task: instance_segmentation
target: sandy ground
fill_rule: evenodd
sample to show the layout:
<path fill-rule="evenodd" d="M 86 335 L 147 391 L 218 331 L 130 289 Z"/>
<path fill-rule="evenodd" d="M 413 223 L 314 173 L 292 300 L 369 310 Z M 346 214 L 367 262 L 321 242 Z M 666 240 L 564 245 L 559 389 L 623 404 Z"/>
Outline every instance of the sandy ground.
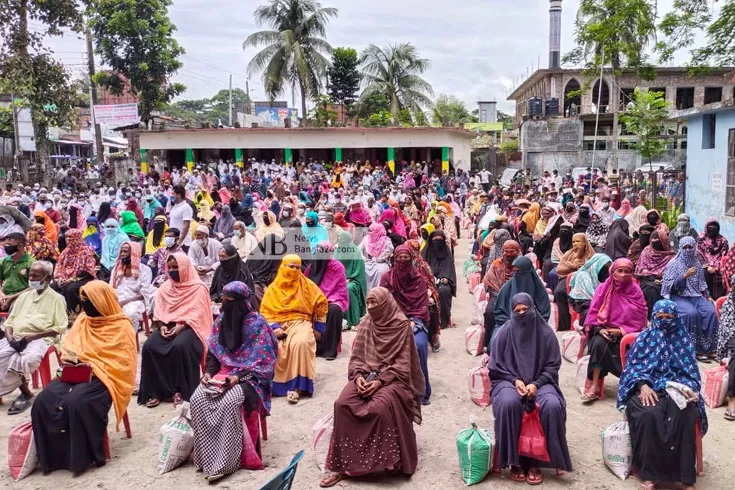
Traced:
<path fill-rule="evenodd" d="M 433 392 L 432 404 L 424 409 L 423 425 L 416 428 L 419 450 L 419 467 L 413 478 L 394 477 L 343 481 L 339 486 L 367 489 L 398 488 L 421 489 L 425 488 L 458 489 L 465 487 L 460 475 L 455 439 L 456 433 L 469 426 L 469 415 L 474 415 L 482 428 L 493 428 L 492 408 L 482 409 L 470 402 L 467 386 L 467 372 L 480 362 L 465 352 L 463 340 L 464 329 L 469 325 L 473 300 L 462 282 L 453 309 L 453 316 L 460 327 L 443 332 L 441 352 L 430 355 L 429 364 Z M 164 488 L 186 489 L 208 486 L 190 462 L 167 474 L 157 475 L 158 430 L 172 415 L 171 405 L 163 404 L 155 409 L 140 408 L 132 399 L 129 409 L 133 438 L 125 439 L 124 432 L 114 433 L 114 420 L 109 424 L 112 461 L 102 468 L 89 470 L 75 479 L 70 472 L 58 471 L 46 476 L 36 472 L 21 482 L 14 484 L 7 470 L 0 471 L 0 487 L 24 490 L 72 486 L 83 489 Z M 263 445 L 265 471 L 240 471 L 219 482 L 218 488 L 258 489 L 282 469 L 299 449 L 306 450 L 298 469 L 293 489 L 315 489 L 322 476 L 316 465 L 311 445 L 313 424 L 330 411 L 345 382 L 351 344 L 355 334 L 349 332 L 343 338 L 343 351 L 338 360 L 330 362 L 318 358 L 315 396 L 291 407 L 284 399 L 274 399 L 272 415 L 268 420 L 269 438 Z M 638 479 L 620 481 L 605 467 L 601 457 L 600 431 L 623 417 L 615 409 L 617 378 L 608 379 L 605 399 L 589 407 L 582 406 L 574 384 L 575 364 L 564 361 L 561 372 L 561 384 L 568 403 L 567 438 L 575 471 L 559 477 L 546 473 L 544 488 L 610 489 L 637 488 Z M 705 476 L 700 479 L 698 489 L 730 489 L 735 475 L 735 425 L 723 420 L 724 408 L 709 410 L 710 432 L 704 439 Z M 13 427 L 28 420 L 30 411 L 15 417 L 6 416 L 6 408 L 13 395 L 7 398 L 0 414 L 0 461 L 7 461 L 7 435 Z M 504 474 L 490 476 L 477 487 L 525 488 L 525 484 L 515 483 Z M 467 255 L 467 242 L 463 240 L 457 250 L 457 270 Z"/>

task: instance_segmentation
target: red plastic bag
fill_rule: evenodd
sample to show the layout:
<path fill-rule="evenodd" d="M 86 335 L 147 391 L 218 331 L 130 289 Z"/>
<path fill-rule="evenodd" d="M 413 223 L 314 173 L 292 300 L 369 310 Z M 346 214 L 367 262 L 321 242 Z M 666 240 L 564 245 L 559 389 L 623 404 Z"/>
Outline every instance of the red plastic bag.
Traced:
<path fill-rule="evenodd" d="M 519 456 L 535 459 L 544 462 L 549 462 L 550 458 L 547 449 L 545 435 L 541 423 L 539 413 L 539 405 L 536 403 L 536 407 L 533 411 L 524 413 L 521 426 L 521 430 L 518 445 Z"/>

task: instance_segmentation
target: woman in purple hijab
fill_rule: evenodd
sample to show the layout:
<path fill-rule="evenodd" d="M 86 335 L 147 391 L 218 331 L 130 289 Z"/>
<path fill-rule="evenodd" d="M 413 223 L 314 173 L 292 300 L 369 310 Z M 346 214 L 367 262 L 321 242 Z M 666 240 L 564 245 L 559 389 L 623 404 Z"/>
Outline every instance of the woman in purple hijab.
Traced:
<path fill-rule="evenodd" d="M 322 241 L 317 244 L 316 253 L 305 273 L 307 277 L 317 285 L 326 297 L 329 305 L 326 322 L 326 331 L 321 336 L 317 343 L 317 356 L 332 360 L 336 359 L 341 340 L 342 322 L 345 313 L 349 307 L 349 299 L 345 269 L 341 262 L 333 258 L 334 247 L 331 243 Z"/>
<path fill-rule="evenodd" d="M 582 396 L 582 402 L 589 403 L 598 400 L 602 396 L 597 391 L 600 377 L 604 378 L 609 373 L 619 378 L 622 371 L 620 355 L 620 343 L 624 335 L 641 331 L 647 326 L 648 312 L 645 298 L 639 285 L 633 281 L 633 262 L 626 258 L 619 258 L 611 265 L 608 279 L 597 288 L 594 295 L 584 323 L 587 336 L 587 344 L 589 352 L 589 361 L 587 375 L 589 389 Z"/>
<path fill-rule="evenodd" d="M 492 341 L 488 368 L 492 384 L 492 403 L 495 425 L 498 465 L 511 468 L 511 478 L 516 481 L 527 481 L 532 485 L 540 484 L 544 479 L 540 467 L 554 468 L 566 471 L 573 471 L 566 438 L 566 403 L 559 387 L 559 371 L 561 364 L 561 355 L 559 345 L 553 330 L 541 316 L 535 306 L 532 297 L 526 293 L 517 293 L 511 300 L 512 311 L 510 320 L 501 327 Z M 533 409 L 537 403 L 540 407 L 540 418 L 546 439 L 546 448 L 551 461 L 546 462 L 518 456 L 518 443 L 524 411 Z"/>

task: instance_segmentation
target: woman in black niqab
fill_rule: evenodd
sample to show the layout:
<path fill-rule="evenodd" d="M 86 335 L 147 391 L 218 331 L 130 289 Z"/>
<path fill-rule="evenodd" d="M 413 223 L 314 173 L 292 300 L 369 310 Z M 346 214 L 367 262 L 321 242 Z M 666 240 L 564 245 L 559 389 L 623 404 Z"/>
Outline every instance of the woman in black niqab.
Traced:
<path fill-rule="evenodd" d="M 616 219 L 612 224 L 608 232 L 606 243 L 605 254 L 607 255 L 614 261 L 620 258 L 627 257 L 632 241 L 629 235 L 629 222 L 624 219 Z"/>
<path fill-rule="evenodd" d="M 227 257 L 225 260 L 220 260 L 220 265 L 215 271 L 210 290 L 210 296 L 212 301 L 217 303 L 221 302 L 221 297 L 224 287 L 231 282 L 238 281 L 245 283 L 252 292 L 254 285 L 253 277 L 246 263 L 242 261 L 235 247 L 231 244 L 223 245 L 223 250 Z M 257 312 L 259 308 L 259 303 L 254 295 L 251 295 L 251 302 L 254 302 L 253 306 Z"/>
<path fill-rule="evenodd" d="M 439 294 L 440 310 L 440 320 L 441 328 L 444 329 L 448 327 L 451 321 L 452 297 L 456 296 L 457 281 L 456 278 L 456 271 L 453 256 L 446 242 L 446 238 L 444 232 L 440 230 L 436 230 L 430 234 L 428 243 L 421 252 L 424 259 L 429 265 L 436 281 Z"/>
<path fill-rule="evenodd" d="M 495 420 L 495 433 L 497 448 L 498 467 L 511 466 L 511 478 L 536 484 L 544 480 L 539 468 L 544 467 L 573 471 L 566 438 L 566 403 L 559 387 L 559 370 L 562 362 L 559 345 L 554 332 L 543 319 L 536 308 L 532 297 L 526 293 L 518 293 L 511 300 L 512 310 L 511 319 L 501 327 L 491 344 L 489 371 L 492 387 L 492 404 Z M 518 456 L 518 443 L 524 411 L 534 408 L 538 404 L 540 408 L 540 418 L 544 432 L 550 461 L 546 462 Z"/>
<path fill-rule="evenodd" d="M 580 233 L 585 233 L 589 226 L 591 214 L 590 208 L 587 204 L 580 206 L 579 210 L 578 215 L 573 227 L 573 234 Z"/>

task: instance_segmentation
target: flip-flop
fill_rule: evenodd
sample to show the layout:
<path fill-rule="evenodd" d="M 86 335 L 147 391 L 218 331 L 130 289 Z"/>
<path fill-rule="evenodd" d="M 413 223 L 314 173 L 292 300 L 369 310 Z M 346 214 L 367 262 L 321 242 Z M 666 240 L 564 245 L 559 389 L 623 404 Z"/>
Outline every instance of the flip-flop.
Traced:
<path fill-rule="evenodd" d="M 526 481 L 529 485 L 534 486 L 542 484 L 544 480 L 543 475 L 540 470 L 540 469 L 537 468 L 529 470 Z"/>
<path fill-rule="evenodd" d="M 32 397 L 28 397 L 24 394 L 20 394 L 12 403 L 7 412 L 9 416 L 10 415 L 16 415 L 21 413 L 28 409 L 32 404 Z"/>
<path fill-rule="evenodd" d="M 290 391 L 288 392 L 287 393 L 287 399 L 290 404 L 297 404 L 299 400 L 299 396 L 298 392 L 294 391 Z"/>
<path fill-rule="evenodd" d="M 522 468 L 511 468 L 510 474 L 510 478 L 513 480 L 517 482 L 525 482 L 527 478 L 525 473 Z"/>
<path fill-rule="evenodd" d="M 340 474 L 333 474 L 321 480 L 319 484 L 321 488 L 329 488 L 334 486 L 345 478 L 345 476 Z"/>
<path fill-rule="evenodd" d="M 729 421 L 735 421 L 735 410 L 726 410 L 724 414 L 724 418 Z"/>
<path fill-rule="evenodd" d="M 154 408 L 160 405 L 160 400 L 153 398 L 152 398 L 148 400 L 145 405 L 148 408 Z"/>
<path fill-rule="evenodd" d="M 596 401 L 601 399 L 599 395 L 595 394 L 588 394 L 586 393 L 580 397 L 581 400 L 583 404 L 590 404 Z"/>

